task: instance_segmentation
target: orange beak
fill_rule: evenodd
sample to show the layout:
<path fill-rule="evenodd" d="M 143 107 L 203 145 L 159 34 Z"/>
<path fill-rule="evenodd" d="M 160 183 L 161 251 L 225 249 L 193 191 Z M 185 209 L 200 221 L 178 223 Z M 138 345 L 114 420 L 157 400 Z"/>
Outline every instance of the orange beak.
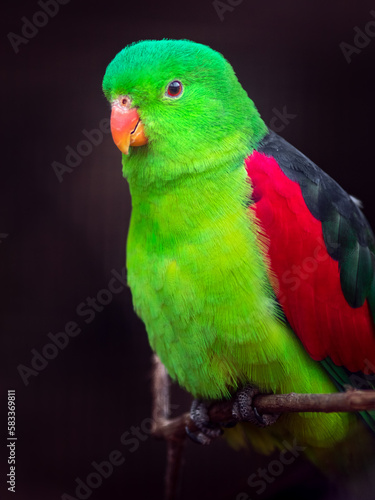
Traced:
<path fill-rule="evenodd" d="M 116 145 L 124 154 L 128 154 L 129 150 L 129 146 L 141 146 L 147 144 L 148 140 L 144 132 L 144 125 L 140 119 L 136 108 L 124 108 L 115 104 L 112 106 L 111 121 L 111 130 L 113 139 Z"/>

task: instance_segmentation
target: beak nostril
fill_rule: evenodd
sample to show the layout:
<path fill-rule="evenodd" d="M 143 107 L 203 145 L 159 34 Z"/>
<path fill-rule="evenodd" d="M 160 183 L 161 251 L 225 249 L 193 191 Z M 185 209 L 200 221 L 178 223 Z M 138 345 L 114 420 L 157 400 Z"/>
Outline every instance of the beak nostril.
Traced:
<path fill-rule="evenodd" d="M 123 96 L 119 98 L 118 103 L 119 103 L 121 107 L 129 108 L 131 103 L 130 98 L 126 96 Z"/>

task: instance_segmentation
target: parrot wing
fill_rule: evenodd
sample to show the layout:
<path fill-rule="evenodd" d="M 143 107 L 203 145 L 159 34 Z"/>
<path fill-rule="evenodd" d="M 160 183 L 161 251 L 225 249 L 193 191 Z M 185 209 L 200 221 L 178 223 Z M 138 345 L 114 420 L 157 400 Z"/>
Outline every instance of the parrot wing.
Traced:
<path fill-rule="evenodd" d="M 375 304 L 375 238 L 356 201 L 345 192 L 338 184 L 295 148 L 273 132 L 269 132 L 257 149 L 246 160 L 246 168 L 253 187 L 253 203 L 250 209 L 254 210 L 262 231 L 266 232 L 271 273 L 276 279 L 271 278 L 277 298 L 288 321 L 312 358 L 319 361 L 328 358 L 333 361 L 332 365 L 343 366 L 350 372 L 375 373 L 375 328 L 374 324 Z"/>

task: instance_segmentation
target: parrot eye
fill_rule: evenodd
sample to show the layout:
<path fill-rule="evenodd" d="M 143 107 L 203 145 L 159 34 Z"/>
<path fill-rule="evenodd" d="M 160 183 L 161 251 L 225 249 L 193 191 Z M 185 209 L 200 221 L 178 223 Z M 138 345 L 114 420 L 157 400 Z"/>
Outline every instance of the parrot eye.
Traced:
<path fill-rule="evenodd" d="M 181 95 L 183 90 L 183 86 L 181 82 L 177 80 L 175 80 L 168 84 L 166 94 L 167 96 L 175 98 L 180 96 Z"/>

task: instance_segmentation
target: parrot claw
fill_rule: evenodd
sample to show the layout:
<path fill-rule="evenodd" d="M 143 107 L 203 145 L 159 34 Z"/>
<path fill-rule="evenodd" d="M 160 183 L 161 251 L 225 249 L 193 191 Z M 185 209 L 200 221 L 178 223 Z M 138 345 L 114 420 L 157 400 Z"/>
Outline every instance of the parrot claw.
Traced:
<path fill-rule="evenodd" d="M 236 421 L 249 422 L 259 427 L 266 427 L 275 423 L 281 414 L 263 414 L 261 415 L 253 404 L 253 399 L 255 395 L 259 394 L 259 389 L 253 386 L 246 386 L 238 391 L 236 394 L 232 410 L 232 414 Z"/>
<path fill-rule="evenodd" d="M 213 438 L 206 436 L 203 432 L 193 433 L 186 425 L 185 430 L 189 438 L 194 442 L 198 444 L 205 445 L 207 445 L 211 443 L 212 439 Z"/>
<path fill-rule="evenodd" d="M 199 430 L 198 434 L 193 432 L 186 426 L 185 430 L 189 438 L 196 443 L 205 445 L 210 444 L 212 440 L 222 435 L 223 431 L 219 424 L 214 423 L 209 420 L 208 410 L 211 403 L 201 400 L 195 399 L 192 404 L 190 414 L 191 419 Z"/>

